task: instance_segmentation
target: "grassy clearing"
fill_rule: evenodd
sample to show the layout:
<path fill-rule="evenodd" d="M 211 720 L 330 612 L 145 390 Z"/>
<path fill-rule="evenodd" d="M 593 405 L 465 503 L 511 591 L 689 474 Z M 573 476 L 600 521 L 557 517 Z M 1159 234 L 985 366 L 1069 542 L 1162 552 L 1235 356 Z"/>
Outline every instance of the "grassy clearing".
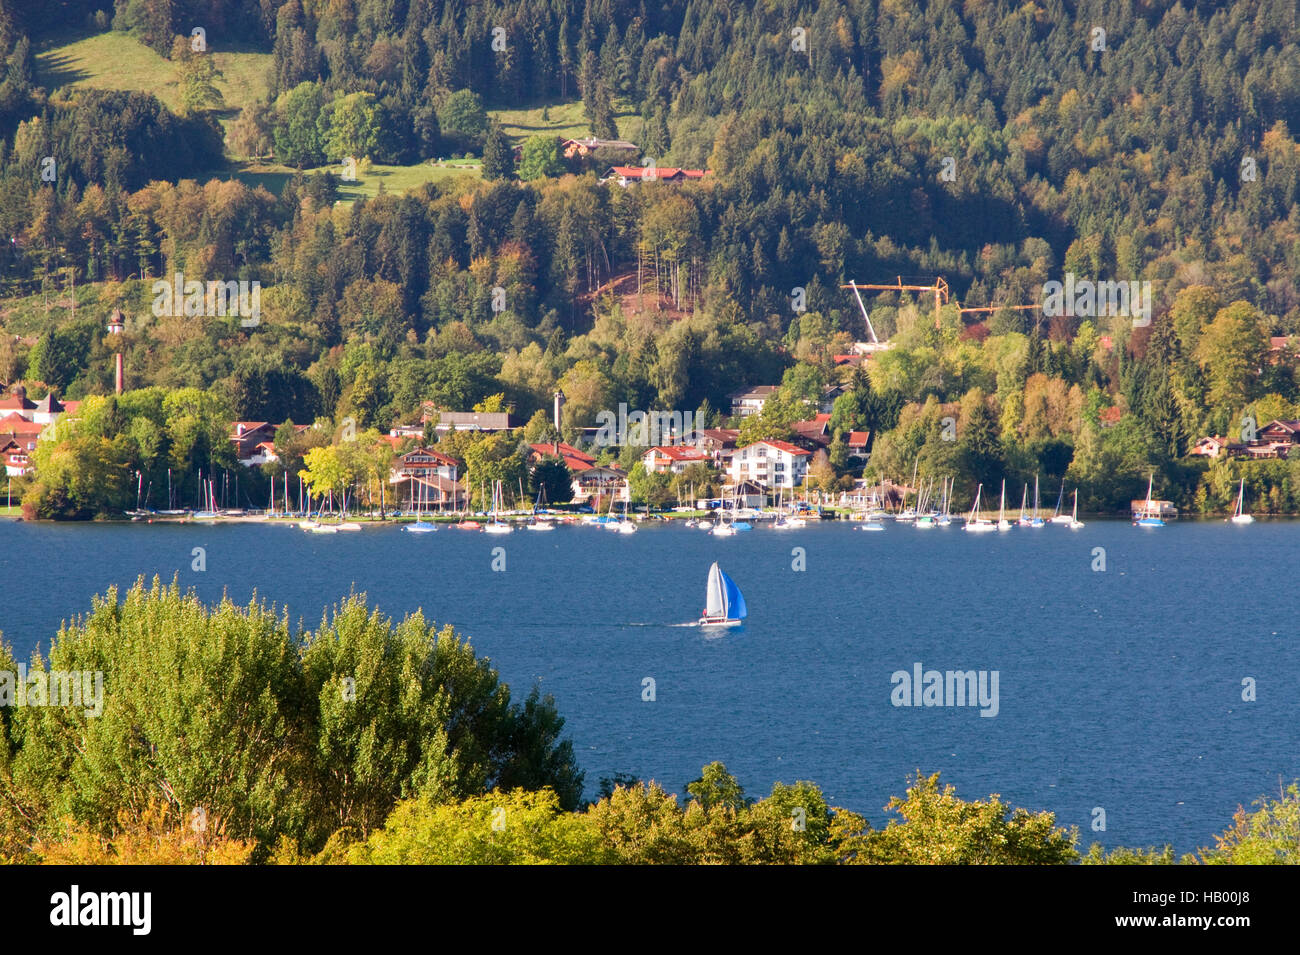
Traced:
<path fill-rule="evenodd" d="M 501 122 L 505 133 L 514 140 L 521 141 L 533 135 L 548 133 L 563 138 L 582 138 L 590 135 L 590 129 L 580 99 L 574 101 L 529 109 L 489 110 L 490 115 Z M 639 138 L 642 124 L 640 116 L 624 103 L 618 103 L 617 107 L 616 120 L 621 138 L 635 143 Z M 543 119 L 543 110 L 548 112 L 549 119 Z"/>
<path fill-rule="evenodd" d="M 52 92 L 58 89 L 79 87 L 152 93 L 173 111 L 180 107 L 180 87 L 173 64 L 127 34 L 110 32 L 51 41 L 36 53 L 37 82 Z M 225 108 L 217 113 L 223 125 L 228 126 L 243 108 L 264 97 L 267 91 L 267 72 L 273 58 L 269 53 L 225 51 L 210 48 L 220 75 L 216 84 L 225 99 Z"/>
<path fill-rule="evenodd" d="M 358 170 L 358 180 L 353 183 L 341 183 L 338 190 L 339 201 L 348 204 L 362 197 L 371 198 L 379 194 L 381 183 L 386 193 L 404 193 L 418 188 L 426 183 L 440 181 L 460 176 L 480 177 L 481 173 L 479 160 L 458 160 L 442 163 L 420 163 L 406 166 L 374 165 Z M 274 164 L 245 164 L 230 174 L 251 187 L 261 185 L 277 195 L 296 172 L 292 167 Z M 342 165 L 333 164 L 328 166 L 305 170 L 304 174 L 331 172 L 337 177 L 343 173 Z"/>

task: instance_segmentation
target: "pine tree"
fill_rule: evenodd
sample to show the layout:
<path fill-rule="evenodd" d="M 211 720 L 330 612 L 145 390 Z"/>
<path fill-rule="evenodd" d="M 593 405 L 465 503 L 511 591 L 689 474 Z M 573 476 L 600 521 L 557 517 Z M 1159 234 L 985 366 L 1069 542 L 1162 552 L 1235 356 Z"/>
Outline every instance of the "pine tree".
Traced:
<path fill-rule="evenodd" d="M 485 180 L 513 179 L 515 173 L 513 151 L 500 123 L 493 121 L 490 125 L 485 142 L 482 160 L 482 175 Z"/>

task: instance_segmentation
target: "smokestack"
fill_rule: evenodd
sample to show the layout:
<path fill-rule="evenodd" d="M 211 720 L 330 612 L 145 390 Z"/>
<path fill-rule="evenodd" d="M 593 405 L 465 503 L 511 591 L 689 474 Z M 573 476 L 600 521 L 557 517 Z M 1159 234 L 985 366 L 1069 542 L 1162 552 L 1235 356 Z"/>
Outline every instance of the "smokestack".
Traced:
<path fill-rule="evenodd" d="M 562 408 L 565 401 L 565 397 L 562 391 L 557 389 L 554 395 L 554 402 L 553 423 L 557 432 L 561 431 L 562 419 Z"/>
<path fill-rule="evenodd" d="M 123 394 L 123 357 L 120 352 L 115 354 L 115 394 L 119 395 Z"/>

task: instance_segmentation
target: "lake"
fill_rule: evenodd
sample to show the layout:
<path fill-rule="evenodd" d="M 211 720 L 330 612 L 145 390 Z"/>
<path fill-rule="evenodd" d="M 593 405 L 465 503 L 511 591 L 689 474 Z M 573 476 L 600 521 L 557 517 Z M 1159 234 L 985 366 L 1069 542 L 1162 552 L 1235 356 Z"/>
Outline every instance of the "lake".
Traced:
<path fill-rule="evenodd" d="M 832 802 L 884 823 L 883 806 L 915 770 L 938 771 L 968 800 L 998 793 L 1011 805 L 1056 812 L 1058 825 L 1078 825 L 1082 844 L 1204 846 L 1230 824 L 1233 811 L 1300 775 L 1300 665 L 1293 611 L 1278 575 L 1300 559 L 1300 522 L 1174 522 L 1160 530 L 1095 519 L 1078 532 L 1058 526 L 979 535 L 887 523 L 884 533 L 864 533 L 848 522 L 814 522 L 800 531 L 763 526 L 727 539 L 679 526 L 646 526 L 630 536 L 579 526 L 495 536 L 443 528 L 423 536 L 386 528 L 319 536 L 286 526 L 0 524 L 0 629 L 21 660 L 111 584 L 125 589 L 140 575 L 178 578 L 212 603 L 225 591 L 239 604 L 256 594 L 315 628 L 324 609 L 355 588 L 394 618 L 420 607 L 439 624 L 451 622 L 492 662 L 520 700 L 535 682 L 554 696 L 594 798 L 601 778 L 627 772 L 679 793 L 707 761 L 722 760 L 752 795 L 766 795 L 774 781 L 814 780 Z M 980 706 L 896 706 L 895 672 L 910 674 L 918 663 L 924 670 L 997 672 L 997 715 L 982 716 Z M 715 559 L 741 588 L 750 610 L 744 627 L 718 633 L 683 626 L 701 612 L 708 568 Z M 194 547 L 206 548 L 206 571 L 191 570 Z M 1093 831 L 1094 809 L 1105 809 L 1106 831 Z M 497 547 L 504 548 L 505 571 L 491 569 Z M 642 700 L 646 677 L 654 680 L 654 701 Z M 1247 678 L 1255 682 L 1255 701 L 1242 700 Z"/>

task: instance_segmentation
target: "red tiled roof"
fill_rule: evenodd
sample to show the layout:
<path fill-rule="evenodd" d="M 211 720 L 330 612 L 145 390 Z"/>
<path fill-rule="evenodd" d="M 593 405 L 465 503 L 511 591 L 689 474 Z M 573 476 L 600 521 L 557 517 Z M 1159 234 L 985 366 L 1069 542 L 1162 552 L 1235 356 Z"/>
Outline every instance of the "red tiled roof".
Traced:
<path fill-rule="evenodd" d="M 869 439 L 870 431 L 849 431 L 848 444 L 850 447 L 861 446 L 865 446 Z"/>
<path fill-rule="evenodd" d="M 565 458 L 572 458 L 592 464 L 595 462 L 595 458 L 564 442 L 558 442 L 560 457 Z M 530 450 L 541 456 L 556 456 L 556 442 L 530 443 Z"/>
<path fill-rule="evenodd" d="M 676 461 L 703 461 L 709 459 L 706 453 L 690 446 L 656 446 L 649 449 L 641 455 L 644 457 L 649 454 L 656 453 Z"/>

